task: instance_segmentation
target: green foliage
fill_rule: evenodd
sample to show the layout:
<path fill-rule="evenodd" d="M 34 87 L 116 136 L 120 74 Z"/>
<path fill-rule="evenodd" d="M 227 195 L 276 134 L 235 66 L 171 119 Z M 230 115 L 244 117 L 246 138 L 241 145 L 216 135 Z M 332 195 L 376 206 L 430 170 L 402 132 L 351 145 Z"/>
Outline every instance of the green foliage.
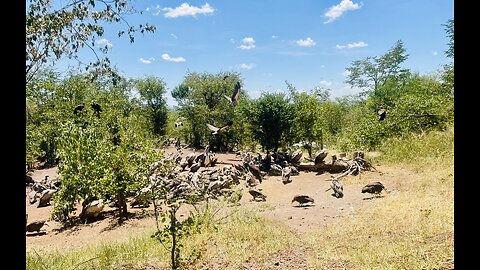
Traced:
<path fill-rule="evenodd" d="M 392 48 L 388 52 L 381 56 L 369 57 L 363 60 L 359 60 L 353 61 L 351 66 L 345 69 L 349 72 L 346 82 L 350 85 L 362 88 L 368 87 L 372 88 L 374 92 L 386 82 L 390 77 L 402 77 L 409 71 L 405 69 L 401 69 L 400 64 L 404 62 L 408 57 L 406 50 L 402 41 L 398 40 Z"/>
<path fill-rule="evenodd" d="M 53 72 L 44 72 L 34 78 L 27 86 L 27 147 L 26 156 L 27 164 L 32 165 L 39 156 L 44 159 L 48 165 L 54 165 L 60 160 L 59 173 L 62 178 L 62 189 L 54 196 L 55 206 L 53 216 L 66 221 L 78 202 L 87 198 L 105 198 L 109 195 L 118 197 L 124 202 L 126 192 L 145 184 L 145 177 L 149 162 L 153 162 L 160 155 L 152 150 L 155 146 L 150 140 L 150 135 L 143 124 L 146 120 L 140 112 L 141 105 L 129 99 L 129 83 L 122 78 L 116 78 L 116 83 L 111 82 L 111 76 L 86 74 L 70 74 L 67 78 L 61 79 Z M 100 104 L 102 110 L 97 115 L 91 106 L 92 101 Z M 80 102 L 86 106 L 75 115 L 74 109 Z"/>
<path fill-rule="evenodd" d="M 318 110 L 319 119 L 315 125 L 323 130 L 323 142 L 319 142 L 322 146 L 324 142 L 328 144 L 335 141 L 338 134 L 342 129 L 344 124 L 344 117 L 346 110 L 341 107 L 338 103 L 331 101 L 326 101 L 321 103 Z"/>
<path fill-rule="evenodd" d="M 152 130 L 153 134 L 158 135 L 165 135 L 166 133 L 167 116 L 168 112 L 166 103 L 166 99 L 165 95 L 166 91 L 166 86 L 165 82 L 161 79 L 153 76 L 148 76 L 148 77 L 141 79 L 134 80 L 135 87 L 140 95 L 141 99 L 139 100 L 144 104 L 144 109 L 145 113 L 150 120 L 152 124 Z"/>
<path fill-rule="evenodd" d="M 179 205 L 171 206 L 169 211 L 168 220 L 165 215 L 162 220 L 165 222 L 163 229 L 156 231 L 152 236 L 161 242 L 165 248 L 171 252 L 171 269 L 179 269 L 182 262 L 181 253 L 183 246 L 182 240 L 186 237 L 190 235 L 193 231 L 195 223 L 194 217 L 190 215 L 185 220 L 179 221 L 176 216 L 177 212 L 179 208 Z"/>
<path fill-rule="evenodd" d="M 306 143 L 310 158 L 312 155 L 312 148 L 311 146 L 313 142 L 323 145 L 323 129 L 319 123 L 321 116 L 319 113 L 319 109 L 321 105 L 320 100 L 312 94 L 304 92 L 299 93 L 295 91 L 291 91 L 293 101 L 292 108 L 294 112 L 294 117 L 292 123 L 292 129 L 294 134 L 295 141 L 301 141 Z"/>
<path fill-rule="evenodd" d="M 448 44 L 448 48 L 446 52 L 445 50 L 445 55 L 453 60 L 454 58 L 454 19 L 452 18 L 453 19 L 449 19 L 446 24 L 443 25 L 445 28 L 446 33 L 449 40 Z"/>
<path fill-rule="evenodd" d="M 409 77 L 409 80 L 402 85 L 396 85 L 399 90 L 392 90 L 391 95 L 386 95 L 386 97 L 397 96 L 393 99 L 384 98 L 384 101 L 390 101 L 388 106 L 384 106 L 387 111 L 387 118 L 383 121 L 377 121 L 376 108 L 379 108 L 374 105 L 378 100 L 378 96 L 372 96 L 362 105 L 357 105 L 348 110 L 346 117 L 345 127 L 343 128 L 338 142 L 340 147 L 345 150 L 373 150 L 382 142 L 389 138 L 406 136 L 411 133 L 419 133 L 428 132 L 434 130 L 444 130 L 454 121 L 454 105 L 452 91 L 444 83 L 440 83 L 438 79 L 432 76 L 426 76 L 414 75 Z"/>
<path fill-rule="evenodd" d="M 383 122 L 379 122 L 376 113 L 364 105 L 362 106 L 357 106 L 348 111 L 345 116 L 345 125 L 338 138 L 337 145 L 343 151 L 354 151 L 361 150 L 365 151 L 372 150 L 379 144 L 386 134 L 386 128 Z M 385 122 L 389 120 L 386 118 Z"/>
<path fill-rule="evenodd" d="M 122 139 L 119 145 L 114 144 L 109 127 L 110 123 L 93 115 L 87 115 L 81 125 L 75 124 L 76 120 L 68 121 L 61 125 L 61 134 L 58 139 L 58 150 L 61 161 L 59 165 L 59 173 L 62 177 L 62 187 L 54 198 L 55 205 L 53 213 L 54 217 L 67 221 L 69 215 L 75 208 L 76 203 L 94 197 L 106 200 L 113 196 L 120 200 L 121 209 L 120 218 L 126 214 L 125 200 L 128 191 L 137 190 L 146 185 L 149 173 L 148 165 L 162 157 L 162 153 L 153 150 L 153 146 L 145 137 L 138 134 L 132 129 L 125 128 L 125 123 L 120 119 L 117 123 L 120 128 L 118 132 Z"/>
<path fill-rule="evenodd" d="M 263 93 L 261 97 L 251 102 L 245 109 L 244 113 L 248 122 L 249 122 L 254 139 L 260 143 L 265 150 L 277 150 L 283 144 L 290 143 L 293 138 L 291 129 L 292 121 L 294 118 L 294 113 L 288 99 L 284 93 Z"/>
<path fill-rule="evenodd" d="M 454 109 L 454 105 L 452 97 L 448 91 L 434 77 L 424 76 L 416 76 L 405 86 L 404 93 L 397 101 L 394 108 L 391 111 L 390 116 L 393 121 L 390 121 L 393 135 L 403 135 L 411 132 L 416 133 L 431 130 L 445 130 L 448 124 L 453 121 Z"/>
<path fill-rule="evenodd" d="M 98 61 L 86 66 L 96 68 L 109 69 L 110 65 L 108 58 L 101 59 L 96 52 L 106 54 L 111 47 L 98 42 L 104 35 L 103 23 L 110 23 L 125 24 L 126 29 L 119 30 L 118 36 L 127 35 L 133 44 L 135 33 L 155 32 L 156 27 L 148 24 L 140 24 L 136 27 L 129 24 L 124 15 L 136 11 L 129 6 L 129 0 L 116 0 L 108 2 L 95 0 L 61 3 L 49 0 L 28 0 L 26 6 L 26 82 L 30 81 L 40 68 L 64 57 L 78 59 L 78 53 L 81 48 L 87 47 L 92 51 Z M 98 49 L 94 49 L 99 45 L 103 45 Z"/>
<path fill-rule="evenodd" d="M 172 97 L 178 102 L 180 103 L 188 98 L 189 94 L 190 94 L 191 90 L 188 86 L 183 83 L 174 88 L 171 92 Z"/>
<path fill-rule="evenodd" d="M 187 119 L 188 125 L 188 129 L 183 130 L 189 134 L 188 142 L 197 148 L 208 143 L 213 151 L 223 151 L 231 148 L 239 140 L 229 128 L 223 133 L 213 137 L 206 125 L 208 123 L 217 127 L 221 127 L 230 121 L 238 119 L 234 118 L 236 107 L 229 104 L 225 96 L 231 97 L 236 82 L 241 81 L 239 74 L 235 73 L 220 73 L 216 74 L 202 73 L 188 73 L 181 85 L 177 86 L 171 95 L 179 102 L 179 114 Z M 246 97 L 245 92 L 241 89 L 240 101 Z M 235 121 L 233 125 L 237 125 Z"/>
<path fill-rule="evenodd" d="M 329 90 L 319 87 L 314 88 L 309 92 L 298 92 L 292 85 L 287 82 L 288 89 L 292 98 L 292 108 L 294 112 L 294 118 L 292 121 L 292 126 L 294 141 L 299 142 L 303 142 L 311 158 L 312 154 L 312 143 L 314 142 L 322 146 L 327 141 L 336 141 L 336 135 L 341 129 L 343 120 L 344 110 L 340 104 L 329 100 Z"/>

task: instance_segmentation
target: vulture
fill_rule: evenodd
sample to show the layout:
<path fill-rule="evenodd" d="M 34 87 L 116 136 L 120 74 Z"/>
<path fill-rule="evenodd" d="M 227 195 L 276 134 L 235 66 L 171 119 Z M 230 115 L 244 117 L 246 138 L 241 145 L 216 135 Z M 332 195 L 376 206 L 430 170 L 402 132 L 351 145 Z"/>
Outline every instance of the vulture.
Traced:
<path fill-rule="evenodd" d="M 208 124 L 206 124 L 208 128 L 212 131 L 212 135 L 216 135 L 221 133 L 227 128 L 233 124 L 233 121 L 229 121 L 227 124 L 219 128 L 207 123 Z"/>
<path fill-rule="evenodd" d="M 293 181 L 292 180 L 291 178 L 290 178 L 292 170 L 288 165 L 287 167 L 283 168 L 282 171 L 282 182 L 283 184 L 287 184 Z"/>
<path fill-rule="evenodd" d="M 103 210 L 104 206 L 103 200 L 99 199 L 100 200 L 94 200 L 89 203 L 83 207 L 82 211 L 80 215 L 81 217 L 86 218 L 97 217 L 100 213 Z"/>
<path fill-rule="evenodd" d="M 263 161 L 263 166 L 266 171 L 269 171 L 271 168 L 272 163 L 272 159 L 268 150 L 265 157 L 262 161 Z"/>
<path fill-rule="evenodd" d="M 201 165 L 201 162 L 197 161 L 198 162 L 194 163 L 190 166 L 190 170 L 188 171 L 192 172 L 196 172 L 200 169 Z"/>
<path fill-rule="evenodd" d="M 77 105 L 74 109 L 73 113 L 76 114 L 84 109 L 85 105 L 83 101 L 81 104 Z"/>
<path fill-rule="evenodd" d="M 237 83 L 235 85 L 234 90 L 231 97 L 229 97 L 225 95 L 224 96 L 229 102 L 230 104 L 235 105 L 237 102 L 239 97 L 240 91 L 241 86 L 239 82 L 237 80 Z"/>
<path fill-rule="evenodd" d="M 384 108 L 383 107 L 383 106 L 377 111 L 378 115 L 378 119 L 379 121 L 383 121 L 384 120 L 386 116 L 386 112 Z"/>
<path fill-rule="evenodd" d="M 332 190 L 335 192 L 332 195 L 338 198 L 344 197 L 343 196 L 343 185 L 336 179 L 332 177 L 334 179 L 330 180 L 331 182 L 330 187 L 325 191 Z"/>
<path fill-rule="evenodd" d="M 386 189 L 383 185 L 382 183 L 378 182 L 375 182 L 368 184 L 362 188 L 362 193 L 366 193 L 377 194 L 381 193 L 382 190 Z"/>
<path fill-rule="evenodd" d="M 98 104 L 94 102 L 92 102 L 91 105 L 92 109 L 94 110 L 96 115 L 99 116 L 99 115 L 102 110 L 99 104 Z"/>
<path fill-rule="evenodd" d="M 314 199 L 306 195 L 295 195 L 293 199 L 292 198 L 292 203 L 296 201 L 297 202 L 301 205 L 299 206 L 303 206 L 303 204 L 311 202 L 312 203 L 314 203 Z"/>
<path fill-rule="evenodd" d="M 262 183 L 262 177 L 260 169 L 256 166 L 255 165 L 248 162 L 244 162 L 244 165 L 247 170 L 251 172 L 260 183 Z"/>
<path fill-rule="evenodd" d="M 328 151 L 326 149 L 322 149 L 322 150 L 317 152 L 314 160 L 314 164 L 316 165 L 324 161 L 324 160 L 328 154 Z"/>
<path fill-rule="evenodd" d="M 27 174 L 26 175 L 26 185 L 30 184 L 34 184 L 35 182 L 32 177 L 33 176 L 31 176 Z"/>
<path fill-rule="evenodd" d="M 53 196 L 53 194 L 58 190 L 52 189 L 46 189 L 41 192 L 39 203 L 38 202 L 37 208 L 44 207 L 51 204 L 50 203 L 50 202 Z"/>
<path fill-rule="evenodd" d="M 251 172 L 247 172 L 245 175 L 246 185 L 248 187 L 253 187 L 258 185 L 259 183 L 256 179 Z"/>
<path fill-rule="evenodd" d="M 37 221 L 34 221 L 26 225 L 26 232 L 39 232 L 41 228 L 45 225 L 49 226 L 48 225 L 48 223 L 46 223 L 46 220 L 41 220 Z"/>
<path fill-rule="evenodd" d="M 257 198 L 259 198 L 263 201 L 266 201 L 266 196 L 260 192 L 254 189 L 249 189 L 249 193 L 253 196 L 253 200 L 256 201 Z"/>

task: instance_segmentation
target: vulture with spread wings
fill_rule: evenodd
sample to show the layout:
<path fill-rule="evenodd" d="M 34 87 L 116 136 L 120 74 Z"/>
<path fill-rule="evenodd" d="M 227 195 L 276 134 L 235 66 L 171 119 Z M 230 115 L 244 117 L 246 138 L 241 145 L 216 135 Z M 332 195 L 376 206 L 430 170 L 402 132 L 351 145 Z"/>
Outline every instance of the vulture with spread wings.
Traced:
<path fill-rule="evenodd" d="M 227 128 L 233 124 L 233 121 L 229 121 L 227 124 L 219 128 L 207 123 L 208 124 L 206 124 L 208 128 L 212 131 L 212 135 L 216 135 L 221 133 Z"/>

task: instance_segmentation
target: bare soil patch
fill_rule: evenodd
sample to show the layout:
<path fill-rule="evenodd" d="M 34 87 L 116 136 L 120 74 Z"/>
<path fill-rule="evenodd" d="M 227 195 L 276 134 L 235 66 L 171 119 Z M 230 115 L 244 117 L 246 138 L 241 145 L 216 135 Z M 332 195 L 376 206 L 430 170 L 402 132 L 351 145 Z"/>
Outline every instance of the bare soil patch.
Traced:
<path fill-rule="evenodd" d="M 291 176 L 292 182 L 286 185 L 282 183 L 281 176 L 267 176 L 258 187 L 267 197 L 266 202 L 259 202 L 251 201 L 252 197 L 248 192 L 244 180 L 239 184 L 243 189 L 243 196 L 239 203 L 257 210 L 267 218 L 282 221 L 296 232 L 301 233 L 312 231 L 336 219 L 355 214 L 361 207 L 367 207 L 376 200 L 381 200 L 382 196 L 374 198 L 371 194 L 362 194 L 361 190 L 363 186 L 371 182 L 380 181 L 392 192 L 399 192 L 402 188 L 402 183 L 413 180 L 416 173 L 400 168 L 386 167 L 374 164 L 377 171 L 368 171 L 356 176 L 347 176 L 341 179 L 344 187 L 344 196 L 340 198 L 333 197 L 331 190 L 325 191 L 329 188 L 331 176 L 329 173 L 319 174 L 315 172 L 302 172 L 296 176 Z M 62 228 L 61 224 L 50 219 L 53 206 L 37 208 L 37 203 L 30 205 L 26 196 L 26 210 L 29 222 L 43 219 L 48 221 L 49 226 L 44 226 L 45 234 L 26 233 L 26 249 L 55 249 L 62 250 L 100 243 L 126 240 L 137 235 L 153 231 L 155 227 L 155 220 L 152 214 L 153 206 L 149 208 L 129 208 L 130 218 L 119 225 L 113 208 L 105 207 L 104 212 L 99 219 L 90 223 L 76 225 L 69 228 Z M 234 153 L 217 153 L 218 161 L 216 166 L 222 166 L 226 164 L 241 163 Z M 57 167 L 33 171 L 33 180 L 39 181 L 49 174 L 50 179 L 57 177 Z M 315 203 L 301 207 L 297 202 L 292 203 L 292 198 L 298 194 L 305 194 L 315 199 Z M 288 257 L 271 263 L 278 268 L 280 264 L 288 264 Z M 184 149 L 184 154 L 188 153 L 191 149 Z M 79 206 L 77 213 L 81 211 Z"/>

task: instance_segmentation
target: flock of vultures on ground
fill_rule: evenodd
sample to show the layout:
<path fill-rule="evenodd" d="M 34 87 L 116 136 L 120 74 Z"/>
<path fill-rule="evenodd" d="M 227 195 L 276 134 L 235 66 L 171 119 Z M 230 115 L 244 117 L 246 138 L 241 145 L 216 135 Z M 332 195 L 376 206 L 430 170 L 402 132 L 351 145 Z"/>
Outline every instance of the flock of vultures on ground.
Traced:
<path fill-rule="evenodd" d="M 345 152 L 338 155 L 331 155 L 331 161 L 324 161 L 328 154 L 328 149 L 321 149 L 315 153 L 314 158 L 305 157 L 301 163 L 303 154 L 302 150 L 295 150 L 266 152 L 265 157 L 260 153 L 237 151 L 235 162 L 225 163 L 221 166 L 217 166 L 217 158 L 214 152 L 210 151 L 209 146 L 199 152 L 195 149 L 189 154 L 183 154 L 185 147 L 181 147 L 178 137 L 175 141 L 176 151 L 166 155 L 163 159 L 151 164 L 149 169 L 153 172 L 149 178 L 149 184 L 138 190 L 132 190 L 129 194 L 128 200 L 130 207 L 148 207 L 152 204 L 151 193 L 157 188 L 168 188 L 167 199 L 186 197 L 194 195 L 213 199 L 223 196 L 234 202 L 239 200 L 238 195 L 233 188 L 243 181 L 252 197 L 251 201 L 267 201 L 267 197 L 257 187 L 266 176 L 281 176 L 284 186 L 292 182 L 291 175 L 297 175 L 302 171 L 316 171 L 320 174 L 326 172 L 337 175 L 332 177 L 330 186 L 326 191 L 332 190 L 332 196 L 339 198 L 344 197 L 343 186 L 340 180 L 345 175 L 356 175 L 363 171 L 375 169 L 364 157 L 364 152 L 354 152 L 351 159 L 347 158 Z M 27 171 L 26 179 L 27 195 L 30 204 L 37 203 L 37 207 L 44 207 L 50 205 L 52 197 L 61 187 L 61 180 L 46 178 L 36 182 L 31 175 L 31 171 Z M 113 207 L 118 206 L 118 202 L 114 200 L 109 201 L 93 198 L 82 203 L 83 208 L 79 216 L 85 219 L 98 218 L 106 203 Z M 48 225 L 45 219 L 28 222 L 28 213 L 26 213 L 26 232 L 40 233 L 43 226 Z M 360 192 L 373 194 L 377 197 L 385 188 L 381 182 L 373 182 L 363 187 Z M 293 197 L 291 203 L 297 202 L 299 206 L 314 203 L 314 199 L 306 194 L 298 194 Z M 237 81 L 231 97 L 225 96 L 231 105 L 235 106 L 238 100 L 241 86 Z M 216 127 L 207 123 L 212 135 L 216 136 L 232 125 L 231 121 L 220 127 Z M 99 104 L 92 102 L 90 105 L 96 116 L 100 117 L 102 110 Z M 85 103 L 81 103 L 73 109 L 73 114 L 77 114 L 85 110 Z M 167 174 L 160 170 L 165 163 L 169 163 L 173 169 Z M 383 121 L 387 115 L 383 107 L 378 111 L 379 121 Z M 175 127 L 182 126 L 184 118 L 180 117 L 175 122 Z"/>

